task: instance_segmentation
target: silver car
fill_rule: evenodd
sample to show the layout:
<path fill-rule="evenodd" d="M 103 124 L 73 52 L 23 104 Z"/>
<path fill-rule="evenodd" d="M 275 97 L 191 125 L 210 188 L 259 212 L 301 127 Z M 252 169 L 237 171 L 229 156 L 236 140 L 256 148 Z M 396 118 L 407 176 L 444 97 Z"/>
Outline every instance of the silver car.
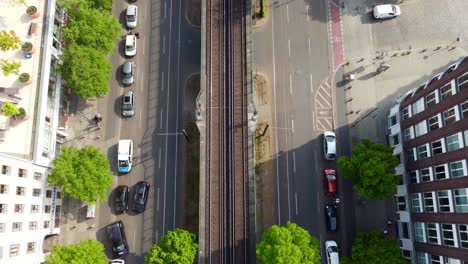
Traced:
<path fill-rule="evenodd" d="M 134 92 L 130 91 L 126 91 L 128 92 L 125 92 L 122 98 L 122 115 L 125 117 L 130 117 L 134 115 L 135 114 L 134 107 L 134 103 L 135 97 Z"/>
<path fill-rule="evenodd" d="M 131 61 L 127 61 L 123 64 L 122 69 L 122 83 L 126 86 L 128 86 L 134 83 L 135 79 L 134 77 L 135 73 L 135 63 Z"/>

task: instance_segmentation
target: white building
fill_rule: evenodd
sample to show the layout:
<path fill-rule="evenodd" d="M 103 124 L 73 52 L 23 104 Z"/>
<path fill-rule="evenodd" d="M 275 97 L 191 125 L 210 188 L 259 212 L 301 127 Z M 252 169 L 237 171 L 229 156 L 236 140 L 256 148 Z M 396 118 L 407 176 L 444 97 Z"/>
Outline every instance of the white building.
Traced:
<path fill-rule="evenodd" d="M 20 73 L 28 73 L 32 82 L 20 83 L 16 75 L 5 76 L 0 70 L 0 110 L 2 104 L 9 101 L 25 110 L 28 117 L 22 120 L 13 120 L 0 114 L 0 263 L 19 264 L 26 263 L 30 264 L 41 263 L 48 251 L 43 247 L 46 236 L 59 234 L 61 204 L 60 193 L 54 188 L 47 187 L 46 178 L 50 170 L 51 162 L 55 156 L 57 128 L 59 124 L 61 89 L 61 76 L 55 69 L 60 62 L 61 47 L 60 28 L 66 25 L 67 12 L 56 6 L 56 0 L 26 0 L 27 6 L 36 6 L 38 14 L 31 16 L 26 13 L 26 5 L 11 5 L 11 1 L 0 1 L 0 16 L 2 20 L 0 31 L 14 31 L 21 42 L 31 42 L 36 52 L 26 54 L 20 49 L 0 51 L 1 59 L 13 60 L 21 63 Z"/>

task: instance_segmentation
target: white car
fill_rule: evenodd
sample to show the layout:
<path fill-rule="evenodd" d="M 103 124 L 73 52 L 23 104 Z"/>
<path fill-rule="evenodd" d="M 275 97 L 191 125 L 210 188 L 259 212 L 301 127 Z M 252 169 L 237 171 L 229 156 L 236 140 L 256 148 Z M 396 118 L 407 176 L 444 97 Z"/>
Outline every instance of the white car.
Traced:
<path fill-rule="evenodd" d="M 325 248 L 326 252 L 327 264 L 339 264 L 339 257 L 337 244 L 336 242 L 332 240 L 329 240 L 325 242 Z"/>
<path fill-rule="evenodd" d="M 132 29 L 136 28 L 137 27 L 138 13 L 138 7 L 135 5 L 130 5 L 127 7 L 126 16 L 126 24 L 127 28 Z"/>
<path fill-rule="evenodd" d="M 125 55 L 128 57 L 132 57 L 136 55 L 137 45 L 137 39 L 135 35 L 127 35 L 125 41 Z"/>
<path fill-rule="evenodd" d="M 323 143 L 324 159 L 327 160 L 335 160 L 336 156 L 336 137 L 334 132 L 330 131 L 327 131 L 323 133 Z"/>
<path fill-rule="evenodd" d="M 378 5 L 373 8 L 373 15 L 375 19 L 386 19 L 393 18 L 400 15 L 401 14 L 401 10 L 399 6 L 397 5 L 388 4 L 384 5 Z"/>

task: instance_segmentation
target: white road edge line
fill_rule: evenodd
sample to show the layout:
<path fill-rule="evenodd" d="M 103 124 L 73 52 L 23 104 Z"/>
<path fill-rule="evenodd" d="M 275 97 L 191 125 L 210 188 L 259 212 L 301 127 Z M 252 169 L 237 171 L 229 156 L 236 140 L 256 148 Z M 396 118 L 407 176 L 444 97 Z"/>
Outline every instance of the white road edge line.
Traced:
<path fill-rule="evenodd" d="M 298 203 L 297 192 L 295 192 L 295 203 L 296 215 L 298 215 L 299 214 L 298 209 Z"/>
<path fill-rule="evenodd" d="M 293 91 L 292 93 L 292 77 L 290 73 L 289 75 L 289 83 L 290 93 L 292 96 Z"/>

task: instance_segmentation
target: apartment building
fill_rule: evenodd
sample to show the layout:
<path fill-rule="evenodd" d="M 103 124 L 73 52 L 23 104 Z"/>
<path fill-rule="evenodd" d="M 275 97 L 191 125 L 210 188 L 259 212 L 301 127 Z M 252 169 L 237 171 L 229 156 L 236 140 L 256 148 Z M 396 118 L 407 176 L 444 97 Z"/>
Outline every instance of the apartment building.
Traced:
<path fill-rule="evenodd" d="M 468 171 L 467 167 L 468 151 L 468 59 L 466 58 L 449 66 L 426 83 L 408 92 L 396 101 L 389 111 L 388 119 L 389 143 L 394 149 L 393 153 L 402 161 L 396 168 L 396 173 L 401 178 L 395 195 L 399 240 L 403 255 L 414 263 L 422 263 L 460 264 L 468 263 Z"/>
<path fill-rule="evenodd" d="M 0 51 L 2 59 L 21 63 L 20 73 L 25 73 L 30 77 L 28 81 L 22 80 L 15 74 L 6 75 L 0 72 L 0 106 L 8 101 L 23 109 L 26 114 L 23 118 L 13 118 L 0 114 L 0 263 L 41 263 L 48 251 L 44 246 L 47 242 L 47 238 L 60 232 L 61 195 L 56 188 L 48 187 L 46 179 L 50 169 L 51 162 L 56 155 L 56 145 L 60 114 L 61 82 L 60 72 L 55 70 L 60 63 L 61 47 L 61 27 L 66 26 L 67 14 L 65 10 L 56 5 L 56 1 L 25 0 L 26 6 L 16 1 L 0 1 L 0 15 L 2 19 L 0 31 L 13 32 L 23 44 L 27 42 L 34 48 L 27 52 L 21 49 L 15 49 Z"/>

